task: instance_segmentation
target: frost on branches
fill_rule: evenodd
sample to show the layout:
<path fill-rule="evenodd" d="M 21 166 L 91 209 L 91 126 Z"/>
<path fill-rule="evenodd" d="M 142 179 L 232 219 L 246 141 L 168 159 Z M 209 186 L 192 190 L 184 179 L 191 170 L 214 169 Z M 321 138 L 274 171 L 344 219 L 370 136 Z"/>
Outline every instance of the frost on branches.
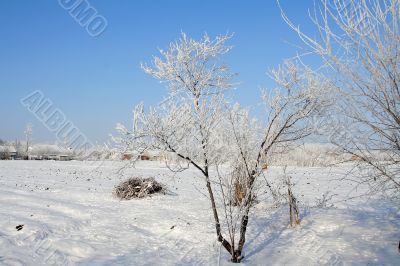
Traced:
<path fill-rule="evenodd" d="M 400 53 L 400 0 L 373 0 L 369 1 L 347 0 L 335 0 L 329 1 L 321 0 L 316 3 L 314 11 L 310 13 L 310 18 L 319 33 L 319 37 L 304 32 L 297 26 L 282 12 L 283 18 L 291 28 L 295 31 L 311 52 L 322 59 L 323 67 L 327 79 L 332 79 L 339 91 L 337 100 L 335 121 L 337 125 L 324 132 L 332 143 L 351 156 L 353 161 L 358 163 L 363 173 L 360 177 L 360 183 L 368 183 L 371 187 L 371 192 L 383 192 L 390 196 L 400 198 Z"/>
<path fill-rule="evenodd" d="M 191 166 L 197 169 L 203 178 L 210 202 L 218 241 L 230 253 L 232 262 L 240 262 L 243 257 L 242 253 L 245 242 L 250 211 L 257 197 L 256 183 L 262 184 L 260 177 L 264 167 L 275 153 L 281 153 L 288 149 L 292 143 L 310 135 L 312 128 L 310 121 L 312 116 L 319 115 L 326 103 L 321 96 L 328 86 L 305 69 L 301 69 L 294 62 L 289 62 L 271 74 L 277 85 L 276 89 L 268 93 L 264 92 L 262 99 L 266 108 L 266 121 L 261 122 L 249 116 L 249 112 L 237 104 L 232 106 L 225 99 L 224 93 L 232 87 L 232 74 L 227 66 L 221 62 L 221 57 L 231 49 L 226 43 L 232 37 L 227 35 L 211 39 L 206 35 L 199 41 L 194 40 L 183 34 L 179 40 L 171 44 L 167 51 L 160 50 L 160 57 L 155 57 L 151 66 L 141 65 L 145 72 L 166 84 L 168 91 L 166 99 L 158 106 L 146 111 L 141 103 L 133 111 L 133 129 L 128 129 L 122 125 L 118 125 L 119 137 L 115 139 L 122 149 L 136 152 L 138 156 L 148 150 L 158 150 L 167 154 L 166 163 L 172 171 L 182 171 Z"/>

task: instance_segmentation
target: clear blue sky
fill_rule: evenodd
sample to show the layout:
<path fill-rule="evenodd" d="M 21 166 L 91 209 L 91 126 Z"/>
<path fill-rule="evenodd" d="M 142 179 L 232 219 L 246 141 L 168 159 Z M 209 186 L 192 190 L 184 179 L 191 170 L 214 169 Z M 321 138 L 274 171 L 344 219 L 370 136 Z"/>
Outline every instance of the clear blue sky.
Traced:
<path fill-rule="evenodd" d="M 157 81 L 143 73 L 140 67 L 140 62 L 150 62 L 152 55 L 157 54 L 157 48 L 164 48 L 184 31 L 192 37 L 199 38 L 205 32 L 212 36 L 222 33 L 231 32 L 235 34 L 230 43 L 235 47 L 224 59 L 238 75 L 237 79 L 240 83 L 236 92 L 237 100 L 246 106 L 255 105 L 259 100 L 259 91 L 261 87 L 269 87 L 273 85 L 266 75 L 266 71 L 278 65 L 283 59 L 295 55 L 296 49 L 291 43 L 300 44 L 297 36 L 289 29 L 280 16 L 279 8 L 274 0 L 234 1 L 201 1 L 109 0 L 89 0 L 90 4 L 107 19 L 108 26 L 104 33 L 97 37 L 91 37 L 59 4 L 57 0 L 1 0 L 0 8 L 0 138 L 8 140 L 23 139 L 23 131 L 26 123 L 32 122 L 34 131 L 33 138 L 35 142 L 54 141 L 55 137 L 20 104 L 20 99 L 35 90 L 40 90 L 93 142 L 107 140 L 110 133 L 115 133 L 114 129 L 117 122 L 130 124 L 132 107 L 142 100 L 147 105 L 157 104 L 167 92 Z M 297 1 L 281 0 L 281 4 L 292 19 L 306 29 L 310 24 L 307 17 L 307 9 L 312 7 L 313 1 Z"/>

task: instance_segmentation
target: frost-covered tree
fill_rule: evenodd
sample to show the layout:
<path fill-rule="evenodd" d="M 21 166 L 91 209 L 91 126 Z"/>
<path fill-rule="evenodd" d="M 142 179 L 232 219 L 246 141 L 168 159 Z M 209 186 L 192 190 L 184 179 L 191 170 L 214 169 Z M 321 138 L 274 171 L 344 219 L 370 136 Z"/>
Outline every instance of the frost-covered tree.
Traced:
<path fill-rule="evenodd" d="M 19 157 L 24 154 L 24 148 L 19 140 L 16 139 L 13 143 L 13 145 L 17 153 L 18 158 Z"/>
<path fill-rule="evenodd" d="M 250 210 L 254 203 L 257 196 L 257 189 L 263 181 L 262 176 L 265 169 L 275 156 L 289 151 L 292 145 L 313 133 L 312 118 L 322 115 L 325 108 L 330 102 L 328 97 L 331 84 L 316 77 L 309 69 L 300 67 L 293 62 L 288 61 L 276 70 L 271 72 L 271 76 L 278 86 L 268 94 L 265 90 L 262 98 L 266 108 L 266 121 L 261 123 L 249 117 L 248 112 L 238 107 L 232 108 L 227 118 L 228 124 L 228 150 L 226 157 L 230 158 L 229 162 L 231 171 L 220 178 L 221 190 L 224 200 L 225 206 L 229 206 L 225 212 L 229 233 L 232 243 L 235 243 L 235 236 L 238 230 L 238 245 L 234 252 L 236 252 L 235 257 L 241 259 L 245 242 Z M 230 207 L 232 200 L 236 208 Z M 267 181 L 266 185 L 272 189 Z"/>
<path fill-rule="evenodd" d="M 391 195 L 400 195 L 400 91 L 400 0 L 321 0 L 316 3 L 314 11 L 310 13 L 310 17 L 319 35 L 308 34 L 297 26 L 282 12 L 284 19 L 311 51 L 322 59 L 325 67 L 322 68 L 327 77 L 334 81 L 340 92 L 338 99 L 336 121 L 335 126 L 328 129 L 326 133 L 331 141 L 345 152 L 351 155 L 353 160 L 359 163 L 363 170 L 361 182 L 365 182 L 371 185 L 372 191 L 383 191 Z"/>
<path fill-rule="evenodd" d="M 167 99 L 157 108 L 152 108 L 146 113 L 142 105 L 137 106 L 134 111 L 134 124 L 131 132 L 119 124 L 118 128 L 124 137 L 117 139 L 125 148 L 136 151 L 140 154 L 150 149 L 158 149 L 173 155 L 178 163 L 170 166 L 173 171 L 182 171 L 190 165 L 196 168 L 204 179 L 208 193 L 215 224 L 217 237 L 227 251 L 233 254 L 234 246 L 225 239 L 221 228 L 221 224 L 212 181 L 211 167 L 220 163 L 223 159 L 220 150 L 222 146 L 220 140 L 221 113 L 225 102 L 223 92 L 231 87 L 232 75 L 227 66 L 221 63 L 221 57 L 231 49 L 225 42 L 231 37 L 226 35 L 211 39 L 206 35 L 199 41 L 194 40 L 183 34 L 179 40 L 171 44 L 167 51 L 160 50 L 161 57 L 155 57 L 151 66 L 141 65 L 145 72 L 167 84 L 169 91 Z"/>
<path fill-rule="evenodd" d="M 26 144 L 25 151 L 26 156 L 30 155 L 29 154 L 29 150 L 31 143 L 32 133 L 33 135 L 33 129 L 32 124 L 28 123 L 25 128 L 24 132 L 26 140 Z"/>
<path fill-rule="evenodd" d="M 137 151 L 137 156 L 151 149 L 161 150 L 169 155 L 168 166 L 174 171 L 182 171 L 191 166 L 197 169 L 204 179 L 210 201 L 218 241 L 230 253 L 232 262 L 240 262 L 243 257 L 242 253 L 245 242 L 250 210 L 256 197 L 255 185 L 262 172 L 262 167 L 275 151 L 310 134 L 310 128 L 307 121 L 309 116 L 316 114 L 321 106 L 321 99 L 318 92 L 321 84 L 310 78 L 307 71 L 300 71 L 296 65 L 287 63 L 284 67 L 272 72 L 272 76 L 278 84 L 278 88 L 263 96 L 267 109 L 266 127 L 262 127 L 257 121 L 248 116 L 248 112 L 238 107 L 231 108 L 224 98 L 224 91 L 232 87 L 232 75 L 227 66 L 221 63 L 220 57 L 229 51 L 230 47 L 225 44 L 230 36 L 220 36 L 212 40 L 206 35 L 199 41 L 193 40 L 183 34 L 181 39 L 171 44 L 167 51 L 160 50 L 161 57 L 155 57 L 152 66 L 142 65 L 145 72 L 166 83 L 169 90 L 167 99 L 160 105 L 146 112 L 141 104 L 134 109 L 134 122 L 132 131 L 121 125 L 117 127 L 122 136 L 115 139 L 124 150 Z"/>

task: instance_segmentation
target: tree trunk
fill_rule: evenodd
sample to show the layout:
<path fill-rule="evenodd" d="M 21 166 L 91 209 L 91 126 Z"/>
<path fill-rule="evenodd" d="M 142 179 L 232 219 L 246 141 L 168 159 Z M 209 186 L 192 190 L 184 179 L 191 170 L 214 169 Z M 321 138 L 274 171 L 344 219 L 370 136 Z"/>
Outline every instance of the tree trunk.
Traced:
<path fill-rule="evenodd" d="M 221 242 L 222 246 L 231 254 L 235 253 L 234 252 L 234 247 L 222 236 L 221 227 L 217 210 L 214 196 L 210 180 L 208 174 L 207 168 L 206 170 L 206 175 L 205 173 L 206 181 L 206 185 L 210 198 L 215 224 L 217 236 L 218 241 Z"/>
<path fill-rule="evenodd" d="M 235 250 L 232 255 L 231 260 L 231 262 L 236 263 L 240 263 L 243 258 L 241 255 L 241 251 L 239 250 Z"/>
<path fill-rule="evenodd" d="M 294 227 L 299 224 L 300 224 L 299 212 L 297 204 L 296 199 L 293 195 L 290 186 L 290 182 L 288 185 L 288 195 L 290 220 L 290 224 L 293 228 Z"/>

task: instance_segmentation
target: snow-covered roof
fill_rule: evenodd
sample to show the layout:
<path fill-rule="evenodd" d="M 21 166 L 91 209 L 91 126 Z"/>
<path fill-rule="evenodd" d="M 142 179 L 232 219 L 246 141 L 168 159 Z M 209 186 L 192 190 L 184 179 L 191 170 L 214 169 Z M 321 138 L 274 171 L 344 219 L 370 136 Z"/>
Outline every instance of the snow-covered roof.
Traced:
<path fill-rule="evenodd" d="M 16 149 L 12 146 L 0 146 L 0 152 L 6 152 L 15 153 L 16 151 Z"/>
<path fill-rule="evenodd" d="M 156 150 L 147 150 L 143 155 L 147 156 L 154 157 L 164 156 L 165 154 L 165 152 L 164 151 Z"/>
<path fill-rule="evenodd" d="M 49 144 L 37 144 L 33 146 L 30 152 L 32 154 L 40 155 L 47 154 L 54 154 L 58 155 L 61 154 L 68 155 L 72 153 L 71 150 L 67 149 L 68 148 L 61 147 L 57 145 Z"/>

